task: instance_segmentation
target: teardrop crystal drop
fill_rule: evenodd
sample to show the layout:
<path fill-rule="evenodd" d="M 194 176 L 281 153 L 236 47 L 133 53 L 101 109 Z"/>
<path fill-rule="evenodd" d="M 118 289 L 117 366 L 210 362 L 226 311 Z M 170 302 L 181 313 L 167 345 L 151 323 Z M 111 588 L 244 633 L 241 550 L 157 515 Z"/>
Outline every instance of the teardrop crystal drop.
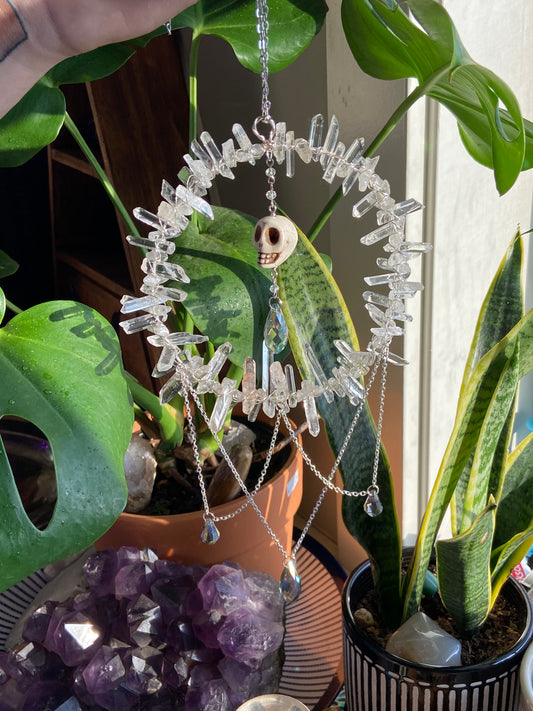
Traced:
<path fill-rule="evenodd" d="M 201 540 L 203 543 L 211 545 L 216 543 L 220 537 L 220 533 L 214 522 L 210 517 L 205 520 L 204 526 L 201 533 Z"/>
<path fill-rule="evenodd" d="M 280 307 L 279 303 L 274 303 L 271 307 L 269 314 L 265 323 L 264 332 L 264 341 L 270 351 L 274 353 L 280 353 L 286 346 L 288 342 L 288 329 Z"/>
<path fill-rule="evenodd" d="M 301 590 L 301 584 L 300 577 L 297 570 L 295 561 L 291 557 L 284 567 L 280 580 L 280 590 L 286 602 L 289 603 L 294 601 L 299 597 Z"/>
<path fill-rule="evenodd" d="M 365 501 L 364 506 L 365 513 L 369 516 L 373 518 L 379 516 L 383 510 L 383 506 L 380 500 L 378 495 L 375 491 L 371 491 L 368 495 Z"/>

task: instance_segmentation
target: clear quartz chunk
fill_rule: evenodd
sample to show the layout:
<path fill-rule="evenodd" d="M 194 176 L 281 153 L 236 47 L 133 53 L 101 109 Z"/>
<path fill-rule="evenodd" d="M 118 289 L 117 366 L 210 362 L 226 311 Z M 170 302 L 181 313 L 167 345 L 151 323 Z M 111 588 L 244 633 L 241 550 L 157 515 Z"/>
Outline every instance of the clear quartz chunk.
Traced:
<path fill-rule="evenodd" d="M 320 156 L 320 149 L 322 146 L 322 139 L 324 123 L 324 119 L 321 114 L 317 114 L 312 118 L 309 136 L 309 147 L 311 151 L 311 156 L 314 161 L 318 161 Z"/>
<path fill-rule="evenodd" d="M 173 242 L 169 242 L 164 239 L 158 240 L 157 241 L 150 238 L 144 238 L 131 235 L 127 235 L 126 239 L 130 245 L 152 250 L 154 248 L 167 255 L 172 255 L 175 250 L 175 245 Z"/>
<path fill-rule="evenodd" d="M 398 203 L 394 206 L 393 211 L 394 215 L 398 216 L 402 216 L 422 209 L 423 205 L 416 200 L 412 198 L 403 201 Z"/>
<path fill-rule="evenodd" d="M 161 403 L 165 404 L 169 402 L 177 395 L 184 395 L 186 390 L 182 380 L 180 374 L 176 373 L 164 384 L 160 390 L 159 397 Z"/>
<path fill-rule="evenodd" d="M 234 143 L 232 139 L 228 139 L 227 141 L 222 144 L 222 152 L 224 161 L 229 168 L 237 167 L 237 160 Z"/>
<path fill-rule="evenodd" d="M 287 382 L 287 386 L 289 394 L 288 403 L 291 408 L 295 407 L 297 403 L 296 396 L 296 385 L 295 381 L 294 370 L 291 364 L 287 364 L 285 367 L 285 374 Z"/>
<path fill-rule="evenodd" d="M 312 158 L 312 153 L 311 149 L 307 140 L 302 138 L 298 138 L 295 142 L 295 150 L 298 155 L 303 162 L 307 164 L 311 162 Z"/>
<path fill-rule="evenodd" d="M 178 264 L 167 262 L 158 262 L 145 258 L 141 264 L 141 269 L 144 273 L 154 275 L 163 279 L 164 280 L 174 280 L 186 283 L 191 281 L 181 266 Z"/>
<path fill-rule="evenodd" d="M 280 353 L 286 346 L 288 342 L 288 328 L 282 313 L 280 303 L 274 302 L 271 307 L 264 328 L 264 340 L 268 348 L 274 353 Z"/>
<path fill-rule="evenodd" d="M 207 336 L 199 334 L 193 334 L 186 332 L 174 332 L 164 336 L 157 335 L 148 336 L 147 338 L 148 342 L 157 347 L 163 347 L 166 345 L 178 346 L 192 344 L 197 344 L 202 343 L 208 340 Z"/>
<path fill-rule="evenodd" d="M 461 642 L 440 627 L 430 617 L 419 611 L 410 617 L 390 638 L 386 646 L 387 651 L 396 656 L 411 662 L 443 668 L 450 666 L 461 666 Z"/>
<path fill-rule="evenodd" d="M 339 122 L 335 115 L 332 115 L 326 136 L 324 140 L 324 143 L 320 151 L 320 163 L 323 169 L 329 163 L 333 153 L 334 153 L 339 134 Z M 344 153 L 344 146 L 342 151 Z"/>
<path fill-rule="evenodd" d="M 215 523 L 211 517 L 206 517 L 204 525 L 200 537 L 202 542 L 206 544 L 211 545 L 215 544 L 220 538 L 220 533 Z"/>
<path fill-rule="evenodd" d="M 301 592 L 301 581 L 297 569 L 295 560 L 291 557 L 285 565 L 281 575 L 279 587 L 284 599 L 288 603 L 295 601 L 299 596 Z"/>
<path fill-rule="evenodd" d="M 331 184 L 337 173 L 337 168 L 341 161 L 345 148 L 344 144 L 341 142 L 339 142 L 336 147 L 334 155 L 330 157 L 329 162 L 326 164 L 324 173 L 322 177 L 325 182 Z"/>
<path fill-rule="evenodd" d="M 208 169 L 212 170 L 216 166 L 215 162 L 208 153 L 203 146 L 202 146 L 195 137 L 191 144 L 191 148 L 197 159 L 201 160 L 205 164 Z"/>
<path fill-rule="evenodd" d="M 366 214 L 370 209 L 376 205 L 382 196 L 377 191 L 371 191 L 357 202 L 353 207 L 352 212 L 352 217 L 359 218 Z"/>
<path fill-rule="evenodd" d="M 372 245 L 383 239 L 387 239 L 391 235 L 399 231 L 396 224 L 393 222 L 388 222 L 369 233 L 361 237 L 360 241 L 362 244 L 367 246 Z"/>
<path fill-rule="evenodd" d="M 141 207 L 137 207 L 132 211 L 135 218 L 144 223 L 161 231 L 169 232 L 173 234 L 175 231 L 173 226 L 171 223 L 167 222 L 159 216 Z"/>
<path fill-rule="evenodd" d="M 364 281 L 370 286 L 374 286 L 379 285 L 388 284 L 399 281 L 399 275 L 396 273 L 386 273 L 386 274 L 364 277 Z"/>
<path fill-rule="evenodd" d="M 305 348 L 305 354 L 315 381 L 322 391 L 325 398 L 328 403 L 333 402 L 334 398 L 333 394 L 329 386 L 328 380 L 311 346 L 308 343 Z"/>
<path fill-rule="evenodd" d="M 179 185 L 176 190 L 177 196 L 195 210 L 206 216 L 210 219 L 214 219 L 213 211 L 209 203 L 193 193 L 193 192 L 182 185 Z"/>
<path fill-rule="evenodd" d="M 200 136 L 200 139 L 204 145 L 211 160 L 217 172 L 225 178 L 234 179 L 234 174 L 226 164 L 222 155 L 211 136 L 207 131 L 203 131 Z"/>
<path fill-rule="evenodd" d="M 214 380 L 222 368 L 228 357 L 232 349 L 231 343 L 225 342 L 218 347 L 215 353 L 206 366 L 206 369 L 204 377 L 209 380 Z"/>
<path fill-rule="evenodd" d="M 236 157 L 238 162 L 248 162 L 253 165 L 255 164 L 255 158 L 252 143 L 242 125 L 235 123 L 232 128 L 233 134 L 240 148 L 236 152 Z"/>
<path fill-rule="evenodd" d="M 155 295 L 163 297 L 166 300 L 180 302 L 186 299 L 187 295 L 186 291 L 180 290 L 172 287 L 156 286 L 158 287 L 150 287 L 150 293 L 154 293 Z M 141 285 L 141 291 L 145 291 Z"/>
<path fill-rule="evenodd" d="M 254 359 L 250 357 L 247 357 L 243 364 L 242 391 L 245 401 L 256 390 L 256 363 Z M 243 409 L 245 414 L 249 413 L 243 404 Z"/>
<path fill-rule="evenodd" d="M 158 318 L 151 314 L 147 314 L 140 316 L 120 322 L 120 325 L 123 329 L 125 333 L 130 334 L 142 331 L 143 330 L 148 329 L 154 326 L 158 323 Z"/>
<path fill-rule="evenodd" d="M 232 404 L 233 396 L 233 391 L 236 386 L 236 381 L 229 378 L 224 378 L 221 384 L 221 389 L 214 406 L 209 422 L 209 427 L 212 432 L 217 432 L 222 429 L 226 417 Z"/>
<path fill-rule="evenodd" d="M 122 306 L 121 309 L 121 313 L 128 314 L 138 311 L 147 310 L 152 307 L 159 304 L 163 304 L 165 300 L 151 295 L 137 298 L 126 295 L 122 297 L 121 302 Z"/>
<path fill-rule="evenodd" d="M 286 135 L 286 148 L 285 152 L 286 170 L 286 176 L 290 178 L 294 177 L 295 171 L 295 146 L 294 131 L 288 131 Z"/>
<path fill-rule="evenodd" d="M 202 187 L 209 188 L 212 186 L 213 172 L 202 160 L 192 158 L 189 154 L 186 154 L 182 157 L 188 166 L 191 173 L 197 180 Z"/>
<path fill-rule="evenodd" d="M 356 138 L 346 150 L 337 171 L 337 176 L 340 178 L 345 178 L 355 170 L 356 170 L 364 149 L 364 138 Z"/>
<path fill-rule="evenodd" d="M 275 159 L 278 164 L 280 164 L 284 161 L 285 157 L 286 129 L 286 122 L 277 122 L 275 128 L 274 138 L 273 145 L 273 154 Z"/>
<path fill-rule="evenodd" d="M 376 490 L 371 490 L 367 496 L 364 503 L 364 510 L 367 515 L 372 518 L 379 516 L 383 510 L 383 506 L 379 498 L 378 494 Z"/>
<path fill-rule="evenodd" d="M 301 392 L 305 414 L 308 425 L 309 434 L 315 438 L 320 432 L 320 423 L 315 400 L 316 388 L 309 381 L 303 380 L 301 386 Z"/>

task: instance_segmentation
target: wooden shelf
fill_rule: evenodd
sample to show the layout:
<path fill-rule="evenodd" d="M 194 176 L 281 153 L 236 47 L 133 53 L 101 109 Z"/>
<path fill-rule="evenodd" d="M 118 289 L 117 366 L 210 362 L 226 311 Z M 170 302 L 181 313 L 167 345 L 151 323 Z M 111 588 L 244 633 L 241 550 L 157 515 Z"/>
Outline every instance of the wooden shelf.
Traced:
<path fill-rule="evenodd" d="M 129 214 L 138 205 L 155 212 L 161 199 L 159 194 L 162 178 L 175 183 L 182 155 L 188 151 L 188 97 L 175 38 L 164 35 L 151 41 L 147 47 L 139 50 L 121 69 L 111 76 L 89 84 L 64 87 L 69 114 L 101 164 Z M 138 293 L 144 274 L 140 271 L 141 253 L 126 242 L 128 232 L 92 168 L 68 131 L 64 127 L 55 142 L 48 148 L 48 162 L 56 297 L 77 299 L 96 309 L 117 327 L 119 322 L 120 298 L 124 293 Z M 155 357 L 146 346 L 144 336 L 125 336 L 118 328 L 126 368 L 145 385 L 153 385 L 150 375 Z"/>

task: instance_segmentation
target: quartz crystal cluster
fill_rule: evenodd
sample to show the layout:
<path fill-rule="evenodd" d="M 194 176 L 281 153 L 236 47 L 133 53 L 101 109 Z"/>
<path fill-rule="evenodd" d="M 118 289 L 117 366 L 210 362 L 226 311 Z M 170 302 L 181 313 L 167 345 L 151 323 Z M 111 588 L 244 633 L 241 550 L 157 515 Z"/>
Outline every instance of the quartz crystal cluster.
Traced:
<path fill-rule="evenodd" d="M 218 564 L 210 568 L 188 567 L 158 558 L 152 550 L 123 547 L 117 551 L 110 549 L 90 556 L 84 568 L 87 590 L 64 602 L 45 602 L 34 611 L 25 625 L 22 641 L 8 653 L 0 653 L 0 711 L 231 711 L 251 697 L 276 691 L 280 678 L 284 606 L 277 582 L 265 573 L 247 571 L 233 564 Z"/>
<path fill-rule="evenodd" d="M 408 242 L 405 238 L 405 217 L 423 206 L 413 198 L 398 202 L 390 196 L 390 184 L 375 172 L 379 157 L 364 157 L 364 139 L 358 138 L 347 146 L 339 140 L 339 123 L 334 115 L 326 129 L 323 115 L 313 116 L 308 138 L 296 138 L 283 122 L 276 123 L 271 135 L 254 144 L 240 124 L 233 125 L 233 136 L 218 148 L 207 131 L 191 144 L 191 152 L 184 157 L 188 168 L 179 175 L 183 183 L 175 189 L 163 180 L 161 204 L 156 215 L 138 207 L 133 214 L 151 228 L 147 238 L 127 237 L 131 244 L 149 249 L 141 267 L 145 274 L 141 297 L 125 296 L 122 301 L 122 313 L 134 316 L 120 323 L 127 334 L 145 330 L 151 333 L 147 340 L 163 349 L 153 375 L 161 376 L 173 373 L 160 391 L 161 402 L 167 402 L 178 393 L 214 393 L 218 398 L 208 427 L 218 432 L 230 407 L 239 401 L 250 420 L 254 420 L 261 408 L 270 418 L 277 409 L 285 413 L 303 402 L 310 433 L 316 436 L 320 428 L 315 399 L 321 395 L 331 402 L 334 397 L 345 397 L 356 406 L 366 394 L 360 380 L 379 358 L 403 366 L 406 361 L 388 351 L 392 338 L 404 334 L 404 324 L 413 318 L 405 311 L 405 302 L 423 288 L 420 282 L 410 280 L 410 262 L 430 248 L 429 244 Z M 227 378 L 218 383 L 217 378 L 231 350 L 231 343 L 222 344 L 208 363 L 198 356 L 192 356 L 182 346 L 207 340 L 202 336 L 186 333 L 170 333 L 165 323 L 170 308 L 166 302 L 185 300 L 186 292 L 174 286 L 174 282 L 188 283 L 189 279 L 180 265 L 168 260 L 175 250 L 173 241 L 187 226 L 189 217 L 195 210 L 213 219 L 213 213 L 205 197 L 215 177 L 234 178 L 233 169 L 240 163 L 254 164 L 265 156 L 272 156 L 277 165 L 284 163 L 287 176 L 294 177 L 297 156 L 304 164 L 318 163 L 325 182 L 342 181 L 342 194 L 347 195 L 356 184 L 363 196 L 353 204 L 352 214 L 357 219 L 374 209 L 378 227 L 362 237 L 362 245 L 383 244 L 384 256 L 377 259 L 378 273 L 364 278 L 370 289 L 364 292 L 365 305 L 374 324 L 370 343 L 365 351 L 357 351 L 344 341 L 336 341 L 338 364 L 329 375 L 325 373 L 311 347 L 305 350 L 312 379 L 306 380 L 297 389 L 291 367 L 282 368 L 272 357 L 266 359 L 261 386 L 257 387 L 255 362 L 249 358 L 244 365 L 245 375 L 240 391 L 234 380 Z M 267 327 L 266 348 L 279 353 L 280 334 L 286 329 L 281 312 L 275 315 L 277 323 Z M 275 190 L 267 193 L 268 200 L 276 200 Z M 374 287 L 388 288 L 388 293 L 375 292 Z"/>

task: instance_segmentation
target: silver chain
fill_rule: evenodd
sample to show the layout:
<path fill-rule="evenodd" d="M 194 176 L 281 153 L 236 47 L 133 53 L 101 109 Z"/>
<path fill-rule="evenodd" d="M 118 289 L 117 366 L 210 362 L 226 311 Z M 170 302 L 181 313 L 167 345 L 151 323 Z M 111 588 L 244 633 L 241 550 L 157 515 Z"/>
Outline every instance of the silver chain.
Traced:
<path fill-rule="evenodd" d="M 256 5 L 256 9 L 259 55 L 261 66 L 261 80 L 262 86 L 261 109 L 261 117 L 265 123 L 271 120 L 270 113 L 271 103 L 269 97 L 269 80 L 268 57 L 269 29 L 268 14 L 269 10 L 267 0 L 257 0 Z"/>

